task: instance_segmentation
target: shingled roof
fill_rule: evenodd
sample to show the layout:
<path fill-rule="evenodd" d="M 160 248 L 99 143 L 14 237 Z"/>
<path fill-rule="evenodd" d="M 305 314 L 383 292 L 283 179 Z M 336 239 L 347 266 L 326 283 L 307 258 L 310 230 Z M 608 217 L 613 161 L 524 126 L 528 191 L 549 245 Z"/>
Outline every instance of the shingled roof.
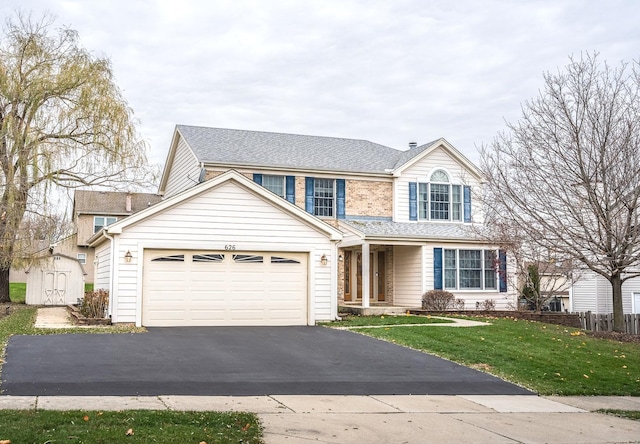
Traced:
<path fill-rule="evenodd" d="M 117 215 L 129 215 L 140 211 L 161 201 L 161 196 L 150 193 L 133 193 L 84 190 L 76 190 L 74 198 L 74 214 L 94 214 Z M 131 211 L 127 211 L 126 199 L 129 193 L 131 196 Z"/>
<path fill-rule="evenodd" d="M 433 142 L 405 151 L 401 151 L 365 140 L 253 131 L 203 127 L 183 125 L 177 125 L 177 129 L 196 156 L 199 162 L 214 164 L 287 168 L 366 173 L 391 173 L 395 167 L 403 164 L 429 147 Z"/>
<path fill-rule="evenodd" d="M 357 220 L 341 220 L 340 223 L 346 226 L 354 229 L 361 233 L 366 237 L 406 238 L 425 239 L 473 240 L 475 232 L 470 228 L 462 224 L 440 223 L 418 224 L 412 223 L 385 221 Z"/>

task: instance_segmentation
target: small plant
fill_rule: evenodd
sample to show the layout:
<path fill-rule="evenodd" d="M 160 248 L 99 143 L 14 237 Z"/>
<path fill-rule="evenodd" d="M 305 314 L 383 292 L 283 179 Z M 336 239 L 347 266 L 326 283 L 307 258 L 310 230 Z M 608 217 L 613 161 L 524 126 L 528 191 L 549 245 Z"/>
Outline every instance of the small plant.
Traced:
<path fill-rule="evenodd" d="M 451 292 L 443 290 L 431 290 L 423 294 L 422 303 L 422 308 L 427 310 L 438 311 L 446 311 L 452 309 L 458 309 L 461 301 L 464 307 L 464 301 L 460 299 L 456 300 Z"/>
<path fill-rule="evenodd" d="M 87 318 L 106 318 L 109 298 L 109 291 L 102 289 L 85 292 L 84 298 L 80 302 L 78 307 L 81 314 Z"/>
<path fill-rule="evenodd" d="M 476 309 L 486 311 L 494 311 L 496 306 L 495 300 L 489 299 L 487 299 L 481 302 L 476 302 Z"/>

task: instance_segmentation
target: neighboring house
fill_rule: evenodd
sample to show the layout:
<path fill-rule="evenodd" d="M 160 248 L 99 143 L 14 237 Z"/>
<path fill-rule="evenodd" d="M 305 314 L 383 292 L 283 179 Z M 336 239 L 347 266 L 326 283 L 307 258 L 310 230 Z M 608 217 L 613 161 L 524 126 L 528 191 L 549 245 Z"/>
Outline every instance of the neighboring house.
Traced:
<path fill-rule="evenodd" d="M 507 274 L 514 271 L 503 252 L 476 239 L 472 226 L 482 222 L 481 206 L 475 204 L 482 178 L 478 169 L 443 138 L 402 151 L 362 140 L 198 127 L 179 125 L 175 130 L 159 188 L 163 202 L 104 228 L 86 242 L 96 249 L 96 288 L 110 289 L 110 314 L 114 323 L 128 322 L 149 326 L 206 325 L 308 325 L 337 318 L 339 304 L 384 305 L 419 308 L 424 291 L 442 288 L 465 300 L 466 307 L 473 310 L 478 302 L 493 300 L 499 310 L 516 307 L 516 290 L 507 285 Z"/>
<path fill-rule="evenodd" d="M 527 274 L 530 266 L 537 266 L 537 270 L 539 274 L 540 295 L 543 302 L 542 306 L 542 310 L 546 311 L 561 312 L 566 312 L 570 311 L 571 304 L 570 299 L 570 289 L 572 285 L 573 267 L 566 262 L 564 264 L 560 262 L 526 262 L 523 266 L 519 275 L 519 281 L 518 285 L 523 296 L 520 305 L 525 308 L 534 310 L 536 304 L 532 301 L 527 301 L 524 295 L 525 290 L 524 287 L 530 283 Z"/>
<path fill-rule="evenodd" d="M 54 245 L 54 251 L 76 257 L 87 271 L 86 283 L 94 283 L 94 250 L 88 245 L 87 240 L 103 228 L 151 206 L 161 201 L 162 197 L 156 194 L 83 190 L 75 190 L 72 214 L 76 232 L 70 237 Z"/>
<path fill-rule="evenodd" d="M 606 314 L 613 313 L 613 302 L 612 287 L 609 281 L 602 276 L 591 271 L 581 271 L 572 282 L 570 293 L 571 294 L 570 311 L 575 312 L 585 312 L 589 311 L 598 314 Z M 623 312 L 627 314 L 635 313 L 640 315 L 640 278 L 633 278 L 623 283 L 622 288 Z"/>

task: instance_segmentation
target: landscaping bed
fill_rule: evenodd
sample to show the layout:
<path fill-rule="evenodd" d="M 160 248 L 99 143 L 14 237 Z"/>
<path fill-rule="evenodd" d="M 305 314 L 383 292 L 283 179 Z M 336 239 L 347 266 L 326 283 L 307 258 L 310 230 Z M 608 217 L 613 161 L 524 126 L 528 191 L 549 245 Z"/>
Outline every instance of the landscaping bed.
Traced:
<path fill-rule="evenodd" d="M 75 324 L 84 325 L 111 325 L 111 318 L 88 318 L 83 315 L 78 307 L 74 305 L 68 305 L 67 308 L 70 316 Z"/>

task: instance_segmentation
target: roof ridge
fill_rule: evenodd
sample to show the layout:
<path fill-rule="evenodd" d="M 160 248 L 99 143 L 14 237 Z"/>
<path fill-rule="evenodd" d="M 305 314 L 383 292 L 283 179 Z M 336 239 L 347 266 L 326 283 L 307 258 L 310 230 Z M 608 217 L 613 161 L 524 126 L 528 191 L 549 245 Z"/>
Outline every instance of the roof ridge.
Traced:
<path fill-rule="evenodd" d="M 356 141 L 367 142 L 399 152 L 407 152 L 378 143 L 367 139 L 357 138 L 352 138 L 329 136 L 324 136 L 309 134 L 305 134 L 282 132 L 273 131 L 251 130 L 232 128 L 213 127 L 198 125 L 177 124 L 178 128 L 182 127 L 229 131 L 268 134 L 289 136 L 306 137 L 340 140 L 351 141 Z"/>

